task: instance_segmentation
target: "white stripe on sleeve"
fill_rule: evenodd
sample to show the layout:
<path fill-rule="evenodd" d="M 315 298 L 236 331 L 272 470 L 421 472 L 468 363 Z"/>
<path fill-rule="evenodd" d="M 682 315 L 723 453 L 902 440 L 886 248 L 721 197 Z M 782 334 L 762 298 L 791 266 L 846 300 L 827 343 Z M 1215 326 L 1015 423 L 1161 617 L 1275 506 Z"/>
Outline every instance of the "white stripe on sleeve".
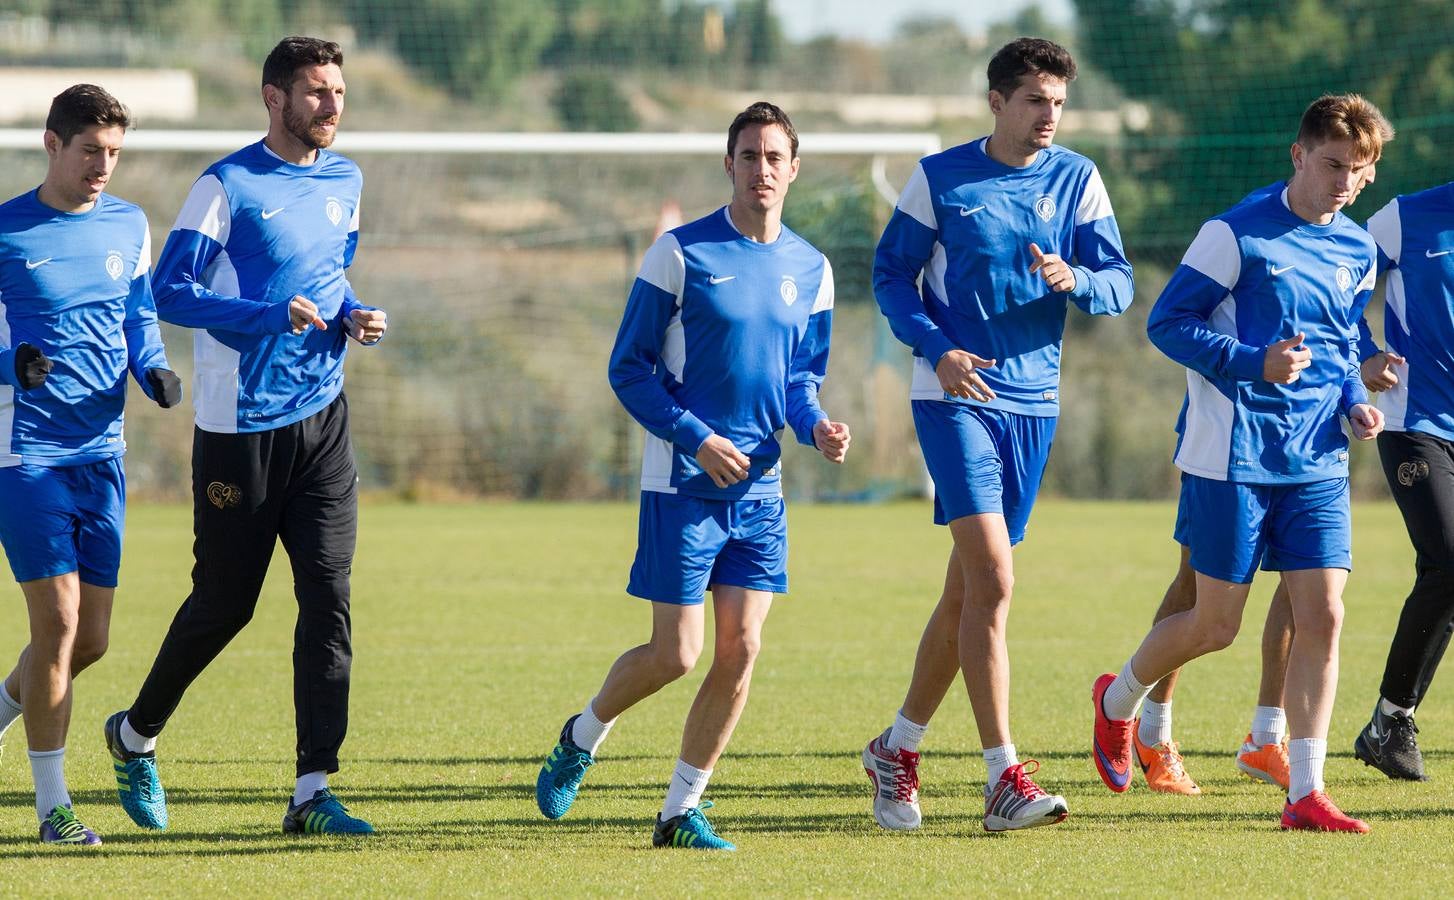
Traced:
<path fill-rule="evenodd" d="M 1367 221 L 1367 230 L 1373 237 L 1384 254 L 1395 263 L 1399 261 L 1402 247 L 1401 218 L 1398 198 L 1394 198 Z"/>
<path fill-rule="evenodd" d="M 1079 226 L 1094 221 L 1112 216 L 1113 212 L 1110 199 L 1098 170 L 1093 165 L 1075 214 L 1075 225 Z"/>
<path fill-rule="evenodd" d="M 934 209 L 926 174 L 921 162 L 910 177 L 898 199 L 897 208 L 926 227 L 937 232 L 937 216 Z"/>
<path fill-rule="evenodd" d="M 1229 225 L 1220 219 L 1213 219 L 1205 223 L 1182 259 L 1182 264 L 1198 271 L 1228 290 L 1234 286 L 1240 276 L 1241 254 L 1237 241 Z"/>
<path fill-rule="evenodd" d="M 197 180 L 177 217 L 174 230 L 184 229 L 196 231 L 226 245 L 230 231 L 230 209 L 225 191 L 220 181 L 215 175 L 207 174 Z"/>
<path fill-rule="evenodd" d="M 817 296 L 816 296 L 810 315 L 834 308 L 835 290 L 832 268 L 828 260 L 824 256 L 824 269 Z"/>
<path fill-rule="evenodd" d="M 653 243 L 644 256 L 638 278 L 678 298 L 682 295 L 685 278 L 685 264 L 684 255 L 675 234 L 666 233 Z"/>

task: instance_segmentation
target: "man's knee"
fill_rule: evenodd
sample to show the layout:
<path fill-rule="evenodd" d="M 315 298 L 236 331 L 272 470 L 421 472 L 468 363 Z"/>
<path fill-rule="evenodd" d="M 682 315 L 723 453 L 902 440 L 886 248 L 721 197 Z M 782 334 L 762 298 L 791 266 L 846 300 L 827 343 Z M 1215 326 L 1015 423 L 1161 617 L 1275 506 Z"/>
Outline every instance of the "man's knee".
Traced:
<path fill-rule="evenodd" d="M 105 654 L 109 645 L 108 637 L 105 633 L 99 634 L 83 634 L 78 635 L 72 654 L 72 661 L 71 666 L 73 675 L 78 674 L 101 659 Z"/>
<path fill-rule="evenodd" d="M 653 666 L 659 678 L 666 682 L 673 681 L 686 675 L 693 669 L 702 651 L 701 642 L 685 639 L 653 640 L 652 649 Z"/>

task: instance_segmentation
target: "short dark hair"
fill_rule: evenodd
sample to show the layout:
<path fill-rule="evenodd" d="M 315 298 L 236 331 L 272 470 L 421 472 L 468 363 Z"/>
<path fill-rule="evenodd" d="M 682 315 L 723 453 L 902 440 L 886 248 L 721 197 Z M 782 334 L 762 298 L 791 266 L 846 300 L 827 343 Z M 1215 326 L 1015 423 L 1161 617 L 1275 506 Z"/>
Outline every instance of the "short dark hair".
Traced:
<path fill-rule="evenodd" d="M 1070 53 L 1063 47 L 1051 41 L 1040 38 L 1021 37 L 1000 48 L 991 59 L 987 68 L 987 78 L 989 90 L 997 92 L 1008 99 L 1020 84 L 1021 76 L 1041 73 L 1062 79 L 1067 82 L 1074 80 L 1077 75 L 1076 65 Z"/>
<path fill-rule="evenodd" d="M 342 67 L 344 59 L 343 51 L 337 43 L 316 38 L 297 36 L 290 36 L 282 40 L 270 51 L 264 63 L 262 73 L 262 84 L 275 86 L 284 91 L 290 90 L 299 70 L 304 67 L 334 64 Z"/>
<path fill-rule="evenodd" d="M 46 122 L 46 130 L 56 133 L 64 146 L 83 130 L 93 125 L 116 126 L 126 129 L 131 127 L 132 121 L 128 108 L 104 89 L 96 85 L 83 83 L 71 86 L 53 98 Z"/>
<path fill-rule="evenodd" d="M 747 125 L 777 125 L 783 129 L 790 141 L 792 159 L 797 157 L 799 142 L 798 135 L 787 113 L 779 107 L 767 101 L 758 101 L 749 106 L 735 117 L 728 130 L 727 155 L 732 157 L 735 153 L 735 144 L 740 133 Z"/>

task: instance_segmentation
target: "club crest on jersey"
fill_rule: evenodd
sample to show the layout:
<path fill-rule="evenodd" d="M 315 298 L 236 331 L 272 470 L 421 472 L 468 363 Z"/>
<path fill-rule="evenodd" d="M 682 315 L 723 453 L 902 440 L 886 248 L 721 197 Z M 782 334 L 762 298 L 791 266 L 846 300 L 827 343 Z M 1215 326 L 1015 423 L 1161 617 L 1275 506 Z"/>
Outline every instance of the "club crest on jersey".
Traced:
<path fill-rule="evenodd" d="M 124 262 L 121 253 L 117 251 L 110 251 L 105 260 L 104 266 L 106 272 L 112 280 L 117 280 L 122 275 L 124 267 Z"/>
<path fill-rule="evenodd" d="M 343 208 L 341 203 L 337 198 L 331 197 L 326 198 L 325 213 L 330 222 L 336 226 L 342 221 L 343 215 Z"/>
<path fill-rule="evenodd" d="M 1349 268 L 1345 266 L 1339 266 L 1336 271 L 1335 275 L 1335 279 L 1338 289 L 1347 291 L 1353 282 L 1352 274 Z"/>
<path fill-rule="evenodd" d="M 782 276 L 779 290 L 782 300 L 789 306 L 793 305 L 798 297 L 798 291 L 796 283 L 792 276 Z"/>
<path fill-rule="evenodd" d="M 1055 215 L 1057 211 L 1057 206 L 1053 197 L 1047 195 L 1043 195 L 1035 202 L 1034 209 L 1037 215 L 1042 221 L 1049 222 Z"/>

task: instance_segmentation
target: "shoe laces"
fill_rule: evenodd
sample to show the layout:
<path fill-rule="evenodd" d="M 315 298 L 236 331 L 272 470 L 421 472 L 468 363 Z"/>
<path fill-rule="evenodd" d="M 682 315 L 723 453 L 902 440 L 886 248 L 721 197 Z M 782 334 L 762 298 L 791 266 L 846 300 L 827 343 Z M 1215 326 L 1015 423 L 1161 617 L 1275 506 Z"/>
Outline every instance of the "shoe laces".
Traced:
<path fill-rule="evenodd" d="M 1383 742 L 1386 747 L 1401 751 L 1409 751 L 1417 749 L 1417 745 L 1415 736 L 1419 730 L 1413 719 L 1401 713 L 1396 713 L 1388 718 Z"/>
<path fill-rule="evenodd" d="M 71 808 L 64 806 L 56 806 L 45 820 L 60 838 L 73 838 L 85 833 L 85 827 L 78 819 Z"/>
<path fill-rule="evenodd" d="M 900 747 L 891 757 L 897 768 L 894 778 L 893 790 L 896 802 L 910 803 L 915 801 L 920 782 L 917 770 L 920 754 Z"/>
<path fill-rule="evenodd" d="M 1033 781 L 1030 776 L 1039 770 L 1040 765 L 1036 759 L 1030 759 L 1021 764 L 1017 764 L 1007 768 L 1002 778 L 1008 778 L 1011 782 L 1012 789 L 1020 796 L 1027 800 L 1032 800 L 1049 795 Z"/>
<path fill-rule="evenodd" d="M 595 762 L 589 753 L 570 744 L 562 755 L 561 763 L 557 771 L 559 772 L 558 778 L 563 780 L 570 779 L 578 779 Z"/>
<path fill-rule="evenodd" d="M 1173 739 L 1156 744 L 1153 749 L 1158 755 L 1162 765 L 1170 774 L 1178 778 L 1185 777 L 1185 772 L 1183 758 L 1179 751 L 1179 745 Z"/>
<path fill-rule="evenodd" d="M 683 824 L 690 823 L 693 831 L 702 836 L 708 836 L 720 839 L 710 822 L 705 816 L 703 811 L 714 806 L 713 801 L 704 801 L 699 806 L 690 809 L 686 812 Z"/>

